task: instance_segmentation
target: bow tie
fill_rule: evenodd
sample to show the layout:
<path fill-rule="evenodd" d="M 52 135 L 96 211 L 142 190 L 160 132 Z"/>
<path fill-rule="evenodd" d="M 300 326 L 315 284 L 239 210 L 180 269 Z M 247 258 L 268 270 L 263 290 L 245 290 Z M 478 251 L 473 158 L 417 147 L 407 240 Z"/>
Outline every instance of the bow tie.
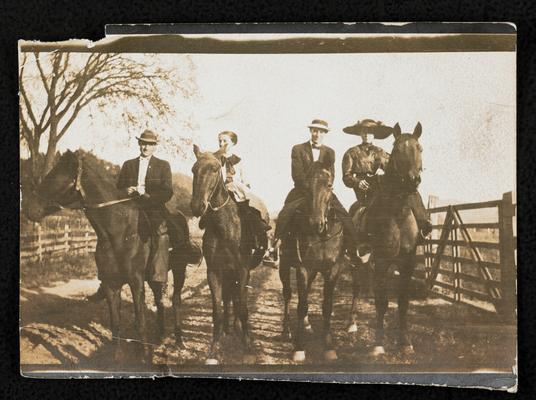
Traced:
<path fill-rule="evenodd" d="M 320 149 L 321 147 L 321 145 L 318 145 L 312 144 L 312 148 L 315 149 Z"/>

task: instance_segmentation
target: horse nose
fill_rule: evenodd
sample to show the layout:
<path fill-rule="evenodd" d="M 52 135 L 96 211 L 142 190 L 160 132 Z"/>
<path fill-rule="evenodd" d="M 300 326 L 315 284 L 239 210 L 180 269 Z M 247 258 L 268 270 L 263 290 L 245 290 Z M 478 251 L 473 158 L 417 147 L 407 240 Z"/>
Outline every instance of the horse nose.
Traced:
<path fill-rule="evenodd" d="M 201 202 L 192 200 L 190 204 L 190 207 L 194 216 L 197 217 L 201 216 L 203 213 L 206 207 L 206 205 Z"/>

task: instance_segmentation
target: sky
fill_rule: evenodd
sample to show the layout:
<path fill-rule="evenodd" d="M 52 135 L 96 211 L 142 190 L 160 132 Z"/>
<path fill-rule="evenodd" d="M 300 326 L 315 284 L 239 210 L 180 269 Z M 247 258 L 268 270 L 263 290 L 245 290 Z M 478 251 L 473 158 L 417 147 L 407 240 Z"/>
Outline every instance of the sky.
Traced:
<path fill-rule="evenodd" d="M 199 92 L 197 98 L 186 100 L 178 97 L 168 98 L 179 116 L 169 121 L 147 120 L 147 127 L 171 137 L 190 138 L 205 150 L 217 150 L 217 133 L 230 129 L 238 134 L 237 154 L 243 158 L 244 166 L 253 191 L 264 201 L 270 211 L 279 210 L 292 184 L 290 172 L 290 154 L 292 146 L 309 140 L 308 124 L 315 118 L 326 120 L 331 129 L 324 143 L 336 151 L 336 173 L 334 191 L 348 208 L 355 199 L 353 191 L 342 184 L 341 162 L 344 151 L 360 142 L 360 138 L 342 133 L 342 128 L 365 118 L 371 118 L 392 126 L 398 121 L 403 132 L 412 132 L 418 121 L 422 123 L 423 171 L 420 191 L 426 204 L 427 195 L 464 202 L 497 199 L 505 192 L 515 190 L 516 172 L 516 131 L 515 52 L 473 53 L 283 54 L 192 54 L 139 54 L 134 57 L 150 57 L 163 67 L 182 68 L 187 59 L 193 63 Z M 111 121 L 95 107 L 83 112 L 59 145 L 61 150 L 81 147 L 117 164 L 139 155 L 132 129 Z M 180 157 L 161 146 L 155 154 L 171 162 L 172 169 L 189 175 L 195 158 L 188 148 L 186 157 Z M 375 143 L 390 153 L 393 141 L 391 137 Z M 190 129 L 183 126 L 182 119 L 186 115 L 191 119 Z"/>

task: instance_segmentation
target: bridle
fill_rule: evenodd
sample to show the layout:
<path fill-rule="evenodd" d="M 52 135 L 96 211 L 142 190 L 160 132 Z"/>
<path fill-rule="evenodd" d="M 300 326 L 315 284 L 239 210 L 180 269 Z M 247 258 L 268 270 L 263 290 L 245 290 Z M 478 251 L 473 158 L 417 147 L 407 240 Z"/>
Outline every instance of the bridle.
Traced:
<path fill-rule="evenodd" d="M 328 242 L 343 235 L 344 228 L 341 222 L 339 229 L 333 234 L 329 235 L 327 234 L 323 236 L 319 235 L 320 238 L 314 241 L 307 243 L 307 249 L 315 245 Z M 302 264 L 302 256 L 300 248 L 300 242 L 299 235 L 296 239 L 296 246 L 298 261 Z M 330 198 L 328 201 L 327 210 L 326 214 L 328 214 L 331 209 L 331 202 L 333 198 L 333 193 L 334 192 L 330 191 Z M 327 232 L 329 228 L 328 227 L 328 217 L 326 217 L 326 229 L 322 232 Z"/>
<path fill-rule="evenodd" d="M 223 184 L 223 177 L 221 171 L 218 175 L 218 179 L 211 192 L 208 198 L 207 205 L 201 216 L 202 217 L 207 213 L 209 209 L 213 212 L 216 212 L 220 210 L 226 206 L 229 202 L 231 198 L 231 196 Z M 222 204 L 217 206 L 213 206 L 211 202 L 212 198 L 217 190 L 220 183 L 223 185 L 224 190 L 227 195 L 226 199 Z"/>
<path fill-rule="evenodd" d="M 72 187 L 80 196 L 82 201 L 77 200 L 66 205 L 61 204 L 59 201 L 47 198 L 41 195 L 35 190 L 31 191 L 34 195 L 42 200 L 47 201 L 51 206 L 61 210 L 70 209 L 80 209 L 84 210 L 89 209 L 98 209 L 133 200 L 134 197 L 123 198 L 99 203 L 94 203 L 92 204 L 87 202 L 87 196 L 82 184 L 83 163 L 81 159 L 78 159 L 77 175 L 64 189 L 61 193 L 66 194 Z M 80 201 L 81 207 L 74 207 L 70 206 Z"/>
<path fill-rule="evenodd" d="M 386 170 L 385 177 L 386 183 L 389 187 L 393 187 L 393 184 L 396 184 L 397 193 L 391 193 L 392 196 L 397 197 L 402 197 L 409 194 L 416 192 L 418 186 L 420 182 L 420 174 L 414 179 L 408 179 L 408 177 L 398 172 L 398 169 L 396 165 L 396 158 L 391 154 Z"/>

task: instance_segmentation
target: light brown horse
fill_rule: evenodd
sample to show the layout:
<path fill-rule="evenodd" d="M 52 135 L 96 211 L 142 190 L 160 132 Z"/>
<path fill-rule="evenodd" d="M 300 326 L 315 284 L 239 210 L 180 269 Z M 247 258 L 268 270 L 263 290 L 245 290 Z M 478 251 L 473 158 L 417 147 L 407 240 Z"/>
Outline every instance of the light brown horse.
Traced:
<path fill-rule="evenodd" d="M 302 213 L 297 215 L 293 221 L 296 228 L 296 241 L 284 239 L 281 247 L 280 274 L 283 287 L 284 309 L 283 332 L 284 336 L 288 336 L 290 332 L 289 323 L 289 305 L 291 297 L 290 274 L 291 266 L 295 265 L 298 293 L 297 327 L 293 360 L 297 362 L 304 362 L 306 357 L 304 345 L 305 337 L 305 332 L 309 325 L 308 318 L 308 297 L 313 281 L 319 272 L 323 277 L 324 284 L 322 312 L 323 318 L 323 333 L 324 357 L 326 361 L 334 361 L 337 357 L 331 333 L 331 319 L 334 291 L 340 272 L 347 262 L 344 256 L 343 231 L 343 226 L 331 208 L 333 178 L 328 167 L 318 161 L 313 163 L 306 179 L 307 198 Z"/>
<path fill-rule="evenodd" d="M 121 289 L 126 284 L 130 285 L 134 306 L 136 327 L 141 343 L 148 343 L 146 336 L 145 301 L 144 282 L 151 252 L 151 241 L 146 218 L 137 203 L 130 198 L 124 199 L 110 176 L 105 176 L 75 153 L 67 150 L 35 190 L 23 190 L 23 207 L 31 220 L 39 221 L 46 216 L 65 208 L 82 209 L 97 234 L 97 243 L 95 257 L 97 267 L 109 308 L 115 359 L 121 361 L 120 305 L 121 301 Z M 174 284 L 173 302 L 175 318 L 175 332 L 177 344 L 182 345 L 180 321 L 180 297 L 185 278 L 186 260 L 180 257 L 173 257 L 172 265 Z M 149 284 L 154 294 L 157 311 L 157 334 L 162 340 L 165 326 L 163 296 L 163 283 L 150 281 Z M 145 346 L 145 357 L 149 356 L 150 350 Z"/>
<path fill-rule="evenodd" d="M 218 153 L 202 152 L 194 144 L 194 153 L 197 160 L 192 168 L 193 176 L 193 186 L 191 208 L 194 216 L 202 217 L 205 227 L 205 232 L 203 236 L 203 252 L 207 265 L 207 278 L 212 297 L 213 325 L 213 338 L 206 365 L 215 365 L 221 363 L 220 348 L 220 341 L 223 335 L 228 329 L 229 302 L 233 303 L 236 318 L 235 322 L 240 332 L 244 350 L 244 363 L 252 363 L 255 359 L 253 342 L 248 324 L 247 288 L 250 277 L 250 269 L 256 265 L 251 265 L 251 251 L 254 243 L 249 243 L 239 213 L 238 207 L 225 187 Z"/>
<path fill-rule="evenodd" d="M 375 344 L 372 354 L 377 356 L 385 353 L 384 344 L 384 317 L 388 307 L 387 287 L 388 283 L 388 270 L 391 265 L 396 265 L 399 271 L 398 304 L 399 323 L 398 342 L 404 352 L 411 353 L 413 348 L 407 334 L 407 321 L 406 317 L 409 303 L 409 293 L 411 279 L 416 263 L 415 257 L 419 231 L 418 226 L 410 205 L 411 198 L 416 195 L 417 188 L 421 181 L 422 161 L 422 148 L 418 140 L 422 133 L 422 126 L 418 122 L 412 134 L 402 133 L 398 122 L 394 127 L 394 133 L 395 140 L 388 164 L 376 196 L 369 210 L 367 223 L 373 226 L 372 247 L 372 263 L 374 270 L 374 281 L 375 303 L 377 323 L 376 327 Z"/>

